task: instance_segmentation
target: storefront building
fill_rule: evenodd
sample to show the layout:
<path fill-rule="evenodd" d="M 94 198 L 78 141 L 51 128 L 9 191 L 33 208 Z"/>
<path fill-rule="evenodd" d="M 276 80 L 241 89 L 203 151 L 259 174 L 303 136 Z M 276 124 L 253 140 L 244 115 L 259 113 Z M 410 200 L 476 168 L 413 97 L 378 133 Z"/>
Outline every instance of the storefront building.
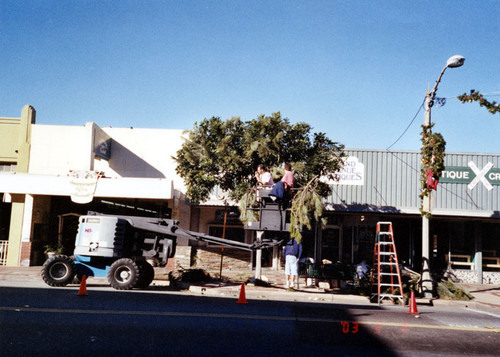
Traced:
<path fill-rule="evenodd" d="M 27 173 L 28 169 L 30 157 L 31 127 L 35 123 L 36 113 L 33 107 L 29 106 L 25 106 L 22 110 L 21 117 L 17 118 L 0 118 L 0 155 L 0 174 Z M 12 258 L 20 255 L 21 249 L 22 224 L 24 216 L 25 206 L 25 200 L 23 195 L 10 194 L 6 191 L 0 190 L 1 199 L 0 204 L 0 264 L 7 265 L 17 265 L 17 260 Z M 9 256 L 9 241 L 12 241 Z"/>
<path fill-rule="evenodd" d="M 226 218 L 225 237 L 249 243 L 254 239 L 254 232 L 244 230 L 233 203 L 225 201 L 223 193 L 214 192 L 212 199 L 204 204 L 191 204 L 184 195 L 185 189 L 182 179 L 176 175 L 174 156 L 183 143 L 182 130 L 99 127 L 96 123 L 87 123 L 83 126 L 35 125 L 34 109 L 28 106 L 23 109 L 21 118 L 0 118 L 0 135 L 15 138 L 0 144 L 0 196 L 0 239 L 5 265 L 41 265 L 45 259 L 43 252 L 46 245 L 62 245 L 69 256 L 73 247 L 78 217 L 88 211 L 134 215 L 148 215 L 176 218 L 184 229 L 221 236 Z M 381 150 L 345 150 L 349 158 L 333 187 L 332 194 L 325 202 L 328 225 L 322 229 L 304 233 L 304 255 L 320 263 L 324 261 L 354 264 L 372 259 L 376 222 L 392 221 L 400 261 L 416 270 L 421 269 L 422 243 L 420 204 L 420 153 L 405 151 L 392 152 Z M 433 196 L 433 208 L 430 223 L 430 242 L 433 267 L 449 266 L 461 277 L 470 281 L 496 282 L 500 271 L 500 154 L 448 153 L 445 158 L 446 170 Z M 221 247 L 206 247 L 200 251 L 198 242 L 180 241 L 175 261 L 185 268 L 194 264 L 203 268 L 218 260 Z M 96 172 L 102 173 L 95 183 L 89 203 L 75 203 L 75 177 Z M 225 250 L 225 266 L 251 267 L 255 263 L 252 253 Z M 278 251 L 264 253 L 264 266 L 278 267 Z"/>
<path fill-rule="evenodd" d="M 419 152 L 395 152 L 376 150 L 346 150 L 349 160 L 340 174 L 338 183 L 334 184 L 332 193 L 327 202 L 330 225 L 322 231 L 317 243 L 317 249 L 322 251 L 321 259 L 354 263 L 364 260 L 372 260 L 376 221 L 393 221 L 395 239 L 400 262 L 420 271 L 422 262 L 422 219 L 420 213 L 420 163 L 421 157 Z M 432 196 L 432 215 L 430 222 L 431 269 L 450 268 L 459 279 L 470 282 L 499 283 L 500 263 L 500 154 L 447 153 L 445 159 L 445 170 L 436 190 Z"/>
<path fill-rule="evenodd" d="M 79 216 L 91 211 L 131 215 L 173 217 L 181 221 L 181 226 L 189 227 L 190 208 L 185 203 L 182 180 L 175 175 L 175 161 L 171 158 L 182 144 L 182 130 L 118 128 L 100 128 L 96 123 L 88 123 L 83 126 L 40 125 L 26 119 L 24 109 L 22 118 L 0 118 L 0 127 L 2 138 L 10 134 L 10 126 L 16 125 L 18 133 L 30 133 L 22 137 L 24 141 L 12 140 L 1 147 L 3 169 L 0 175 L 0 192 L 3 198 L 0 206 L 2 251 L 5 257 L 3 264 L 13 266 L 41 265 L 45 259 L 44 252 L 47 246 L 63 246 L 65 254 L 72 255 Z M 82 187 L 90 187 L 90 197 L 82 197 L 89 194 L 82 191 Z M 20 153 L 17 157 L 9 158 L 8 152 Z M 94 172 L 99 172 L 100 176 L 95 177 Z"/>

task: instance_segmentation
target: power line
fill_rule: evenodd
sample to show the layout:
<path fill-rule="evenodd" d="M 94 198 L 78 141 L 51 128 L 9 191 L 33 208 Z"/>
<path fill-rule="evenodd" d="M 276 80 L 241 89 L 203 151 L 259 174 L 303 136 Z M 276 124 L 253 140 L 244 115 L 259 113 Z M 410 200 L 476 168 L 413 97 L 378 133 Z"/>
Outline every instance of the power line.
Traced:
<path fill-rule="evenodd" d="M 466 193 L 466 194 L 470 201 L 468 201 L 466 197 L 464 197 L 458 193 L 451 190 L 451 189 L 447 188 L 442 184 L 440 184 L 440 189 L 449 193 L 450 195 L 454 196 L 459 200 L 461 200 L 465 202 L 472 202 L 473 205 L 479 208 L 479 207 L 471 195 L 467 192 Z M 416 168 L 410 163 L 406 160 L 405 160 L 400 157 L 399 156 L 397 152 L 394 152 L 387 149 L 387 152 L 392 155 L 395 159 L 399 161 L 405 165 L 410 169 L 416 173 L 420 173 L 420 168 Z"/>
<path fill-rule="evenodd" d="M 424 106 L 425 99 L 425 97 L 413 118 L 410 122 L 409 124 L 403 132 L 394 143 L 393 143 L 388 147 L 385 149 L 388 150 L 398 142 L 404 135 L 408 130 L 413 123 L 420 112 L 423 106 Z"/>
<path fill-rule="evenodd" d="M 500 92 L 492 92 L 488 93 L 481 93 L 482 96 L 495 97 L 500 96 Z M 444 99 L 456 99 L 458 100 L 457 96 L 454 96 L 450 97 L 444 97 Z"/>
<path fill-rule="evenodd" d="M 423 107 L 425 102 L 425 97 L 417 112 L 406 128 L 403 132 L 397 139 L 396 141 L 392 143 L 389 147 L 385 149 L 388 150 L 394 146 L 405 134 L 413 123 Z M 483 96 L 500 96 L 500 92 L 491 92 L 489 93 L 482 93 Z M 444 100 L 441 105 L 441 106 L 445 105 L 446 101 L 446 99 L 457 99 L 457 95 L 452 97 L 436 98 L 437 99 L 444 99 Z"/>

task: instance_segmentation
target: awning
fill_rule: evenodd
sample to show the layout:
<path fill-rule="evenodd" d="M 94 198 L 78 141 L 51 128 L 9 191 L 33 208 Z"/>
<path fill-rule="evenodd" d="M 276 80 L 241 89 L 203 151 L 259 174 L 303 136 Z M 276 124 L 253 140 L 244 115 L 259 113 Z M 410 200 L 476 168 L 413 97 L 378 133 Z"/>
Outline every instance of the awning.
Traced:
<path fill-rule="evenodd" d="M 172 180 L 163 178 L 137 178 L 121 177 L 119 178 L 99 178 L 94 193 L 94 197 L 110 197 L 133 198 L 156 199 L 173 199 L 173 184 Z M 69 179 L 66 175 L 62 176 L 43 175 L 20 173 L 7 173 L 5 174 L 0 174 L 0 192 L 14 194 L 50 195 L 61 196 L 70 196 L 71 189 Z"/>

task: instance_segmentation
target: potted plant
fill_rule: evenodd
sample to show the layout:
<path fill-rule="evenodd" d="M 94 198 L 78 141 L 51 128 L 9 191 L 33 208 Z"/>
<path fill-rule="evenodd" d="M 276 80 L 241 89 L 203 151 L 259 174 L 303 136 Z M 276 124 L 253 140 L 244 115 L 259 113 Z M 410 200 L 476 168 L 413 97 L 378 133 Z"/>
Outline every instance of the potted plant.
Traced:
<path fill-rule="evenodd" d="M 57 254 L 62 254 L 63 252 L 63 247 L 56 245 L 45 245 L 44 248 L 44 252 L 47 256 L 47 258 L 49 258 Z"/>

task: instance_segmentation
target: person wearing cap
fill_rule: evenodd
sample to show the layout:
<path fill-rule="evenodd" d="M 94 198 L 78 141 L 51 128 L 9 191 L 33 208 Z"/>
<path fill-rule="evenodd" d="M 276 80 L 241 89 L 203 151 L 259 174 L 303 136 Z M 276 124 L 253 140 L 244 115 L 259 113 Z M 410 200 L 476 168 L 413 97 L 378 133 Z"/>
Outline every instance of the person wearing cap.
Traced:
<path fill-rule="evenodd" d="M 298 278 L 298 264 L 302 254 L 302 244 L 297 242 L 293 237 L 285 245 L 283 251 L 283 256 L 285 259 L 286 288 L 294 288 L 296 277 Z"/>

